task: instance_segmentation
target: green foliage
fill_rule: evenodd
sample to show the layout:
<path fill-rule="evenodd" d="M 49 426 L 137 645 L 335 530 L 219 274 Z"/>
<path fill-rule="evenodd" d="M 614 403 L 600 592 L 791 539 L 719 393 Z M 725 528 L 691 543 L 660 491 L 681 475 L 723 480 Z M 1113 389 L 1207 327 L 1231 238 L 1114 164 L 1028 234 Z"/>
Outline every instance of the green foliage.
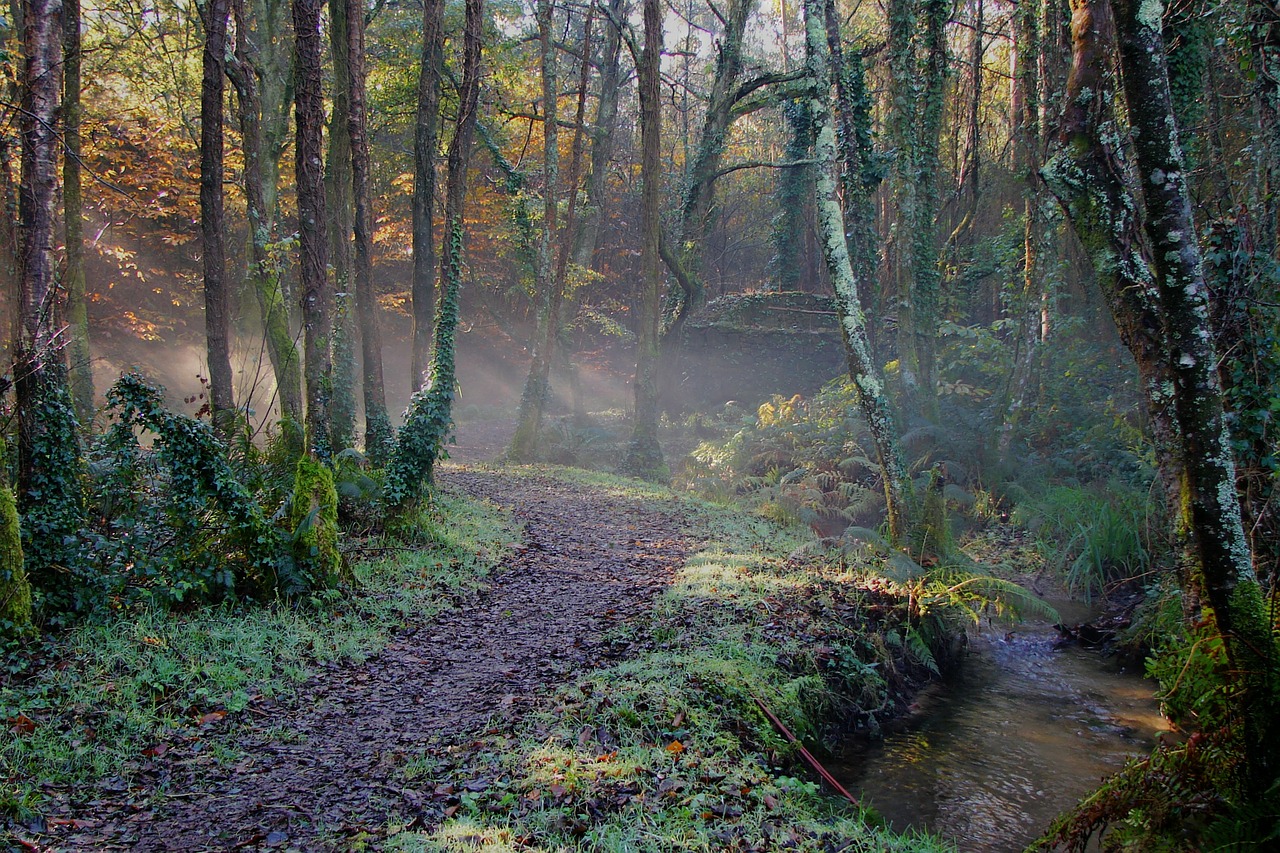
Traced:
<path fill-rule="evenodd" d="M 191 575 L 191 584 L 206 593 L 219 588 L 227 592 L 237 590 L 256 595 L 297 595 L 320 581 L 287 557 L 280 532 L 268 522 L 259 506 L 228 464 L 227 451 L 208 424 L 167 410 L 160 391 L 136 373 L 123 376 L 108 393 L 108 404 L 120 417 L 110 430 L 110 442 L 124 456 L 137 454 L 134 430 L 140 427 L 155 434 L 158 457 L 169 473 L 166 514 L 179 548 L 200 540 L 200 524 L 210 505 L 226 519 L 230 541 L 245 561 L 242 575 L 237 578 L 218 555 L 188 553 L 180 562 L 200 564 Z"/>
<path fill-rule="evenodd" d="M 338 498 L 332 471 L 308 455 L 304 455 L 298 460 L 289 521 L 294 530 L 293 549 L 295 565 L 310 578 L 314 587 L 334 587 L 343 575 L 343 561 L 338 549 Z"/>
<path fill-rule="evenodd" d="M 28 380 L 34 385 L 22 420 L 31 426 L 24 439 L 27 443 L 28 477 L 18 495 L 22 532 L 22 547 L 27 574 L 40 598 L 40 608 L 51 614 L 78 607 L 77 590 L 71 569 L 75 566 L 85 514 L 85 470 L 75 412 L 60 362 L 54 357 Z"/>
<path fill-rule="evenodd" d="M 387 467 L 383 495 L 389 512 L 400 513 L 418 498 L 424 485 L 429 485 L 436 462 L 447 457 L 445 445 L 453 425 L 452 406 L 455 395 L 455 343 L 459 314 L 459 294 L 461 279 L 462 230 L 460 223 L 454 223 L 450 233 L 452 264 L 446 272 L 445 295 L 437 315 L 434 357 L 429 372 L 430 380 L 412 396 Z"/>
<path fill-rule="evenodd" d="M 0 485 L 0 641 L 21 637 L 30 632 L 32 621 L 32 598 L 31 589 L 24 568 L 20 525 L 14 495 L 7 485 Z"/>

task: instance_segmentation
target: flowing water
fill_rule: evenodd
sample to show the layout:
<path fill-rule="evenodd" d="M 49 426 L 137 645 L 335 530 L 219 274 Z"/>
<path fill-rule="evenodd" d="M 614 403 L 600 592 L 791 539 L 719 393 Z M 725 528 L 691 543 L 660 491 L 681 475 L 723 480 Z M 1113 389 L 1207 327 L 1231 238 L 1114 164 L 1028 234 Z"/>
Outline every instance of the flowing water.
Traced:
<path fill-rule="evenodd" d="M 852 747 L 832 769 L 851 791 L 876 808 L 896 829 L 926 828 L 955 842 L 962 853 L 1002 853 L 1020 850 L 1041 834 L 1050 822 L 1133 756 L 1150 749 L 1163 723 L 1152 695 L 1153 685 L 1095 652 L 1074 647 L 1054 649 L 1058 634 L 1049 623 L 1017 626 L 1012 633 L 988 632 L 972 638 L 969 654 L 957 675 L 923 695 L 917 723 L 876 743 Z M 1066 622 L 1077 614 L 1063 612 Z"/>

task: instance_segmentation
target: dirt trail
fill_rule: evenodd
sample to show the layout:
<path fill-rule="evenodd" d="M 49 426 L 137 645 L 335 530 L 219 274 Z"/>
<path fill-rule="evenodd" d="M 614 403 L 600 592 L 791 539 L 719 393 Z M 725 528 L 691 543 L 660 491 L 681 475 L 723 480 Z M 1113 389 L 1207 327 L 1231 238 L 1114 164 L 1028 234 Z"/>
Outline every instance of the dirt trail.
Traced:
<path fill-rule="evenodd" d="M 415 814 L 422 805 L 422 794 L 404 787 L 400 771 L 407 759 L 454 744 L 464 744 L 499 720 L 514 720 L 559 682 L 610 657 L 605 633 L 618 623 L 641 616 L 683 563 L 688 544 L 678 516 L 629 499 L 541 477 L 447 469 L 440 478 L 444 487 L 511 508 L 524 527 L 521 545 L 494 575 L 488 590 L 434 621 L 409 630 L 366 664 L 330 667 L 301 686 L 292 708 L 261 701 L 241 714 L 236 743 L 244 757 L 230 766 L 205 753 L 169 754 L 151 784 L 168 792 L 153 799 L 130 809 L 106 803 L 89 804 L 78 817 L 94 820 L 96 828 L 60 836 L 57 849 L 209 850 L 315 848 L 317 832 L 340 836 L 377 828 L 387 813 Z"/>

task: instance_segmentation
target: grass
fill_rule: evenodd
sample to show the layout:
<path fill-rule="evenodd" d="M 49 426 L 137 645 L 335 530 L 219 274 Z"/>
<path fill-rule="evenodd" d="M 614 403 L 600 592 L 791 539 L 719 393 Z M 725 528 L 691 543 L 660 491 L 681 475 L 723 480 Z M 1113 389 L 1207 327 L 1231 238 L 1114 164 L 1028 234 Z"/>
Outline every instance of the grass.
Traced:
<path fill-rule="evenodd" d="M 549 698 L 513 732 L 494 731 L 466 750 L 439 748 L 408 762 L 404 782 L 431 795 L 439 824 L 426 830 L 403 823 L 388 825 L 385 849 L 402 851 L 747 850 L 785 846 L 800 850 L 934 851 L 952 848 L 924 835 L 899 836 L 877 826 L 877 816 L 822 794 L 797 765 L 794 749 L 774 730 L 754 701 L 759 697 L 813 747 L 833 720 L 871 719 L 889 709 L 921 669 L 883 637 L 900 629 L 906 604 L 864 568 L 831 561 L 789 559 L 812 537 L 805 531 L 781 528 L 763 519 L 684 497 L 661 487 L 580 470 L 522 469 L 665 505 L 676 500 L 707 547 L 692 557 L 657 603 L 650 624 L 617 628 L 618 639 L 631 643 L 632 655 L 615 666 L 584 674 Z"/>
<path fill-rule="evenodd" d="M 379 651 L 404 623 L 428 620 L 448 605 L 450 596 L 478 586 L 514 535 L 507 519 L 491 506 L 442 495 L 434 511 L 423 511 L 411 535 L 419 547 L 406 549 L 390 541 L 391 555 L 354 564 L 355 588 L 323 594 L 299 605 L 221 606 L 182 614 L 153 609 L 128 611 L 48 639 L 38 667 L 15 661 L 0 685 L 0 719 L 8 721 L 0 738 L 0 812 L 20 819 L 39 809 L 43 790 L 79 789 L 112 779 L 127 782 L 144 758 L 175 739 L 203 739 L 210 721 L 241 711 L 257 696 L 285 695 L 324 661 L 362 660 Z"/>

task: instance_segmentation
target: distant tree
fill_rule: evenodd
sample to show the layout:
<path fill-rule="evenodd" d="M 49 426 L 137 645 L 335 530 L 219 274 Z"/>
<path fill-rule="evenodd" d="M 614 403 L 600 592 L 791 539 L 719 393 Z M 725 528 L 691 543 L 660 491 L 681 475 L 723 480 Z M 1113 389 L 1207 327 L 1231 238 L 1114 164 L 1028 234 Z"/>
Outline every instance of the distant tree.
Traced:
<path fill-rule="evenodd" d="M 82 140 L 81 129 L 83 115 L 82 94 L 82 46 L 80 0 L 64 0 L 64 26 L 63 101 L 62 108 L 64 152 L 63 163 L 63 196 L 65 251 L 65 270 L 63 276 L 69 337 L 68 348 L 69 383 L 78 419 L 82 425 L 90 425 L 94 416 L 95 404 L 87 311 L 83 227 L 84 212 L 81 179 Z"/>
<path fill-rule="evenodd" d="M 640 102 L 642 207 L 641 214 L 641 278 L 637 303 L 639 314 L 635 319 L 637 335 L 637 363 L 633 384 L 635 406 L 633 432 L 622 467 L 625 472 L 648 479 L 663 479 L 667 474 L 658 438 L 659 396 L 657 371 L 658 367 L 661 271 L 659 254 L 662 177 L 661 154 L 661 111 L 659 79 L 662 45 L 662 23 L 659 0 L 643 0 L 644 46 L 638 61 Z"/>
<path fill-rule="evenodd" d="M 444 69 L 444 31 L 443 22 L 444 0 L 423 0 L 422 39 L 414 133 L 414 184 L 412 202 L 412 221 L 413 271 L 411 294 L 413 324 L 411 350 L 411 389 L 416 391 L 425 380 L 431 356 L 431 337 L 435 314 L 436 256 L 433 227 L 433 219 L 436 202 L 436 163 L 439 145 L 441 82 Z"/>
<path fill-rule="evenodd" d="M 372 281 L 373 223 L 366 93 L 366 61 L 364 8 L 360 0 L 345 0 L 347 31 L 348 134 L 350 142 L 353 209 L 355 303 L 359 320 L 362 361 L 362 387 L 365 416 L 365 450 L 371 462 L 379 468 L 384 464 L 393 440 L 392 430 L 387 413 L 383 374 L 382 341 L 376 296 Z"/>

